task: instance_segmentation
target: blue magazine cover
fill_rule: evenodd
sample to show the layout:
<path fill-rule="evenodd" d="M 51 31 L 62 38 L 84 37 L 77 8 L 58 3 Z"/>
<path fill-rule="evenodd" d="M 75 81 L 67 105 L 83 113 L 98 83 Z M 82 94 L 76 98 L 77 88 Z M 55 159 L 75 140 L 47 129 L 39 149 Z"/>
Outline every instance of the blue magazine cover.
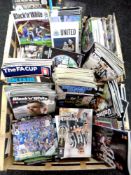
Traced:
<path fill-rule="evenodd" d="M 37 157 L 42 156 L 48 157 L 56 154 L 57 142 L 56 133 L 52 118 L 50 117 L 52 116 L 47 116 L 40 118 L 36 118 L 29 120 L 16 123 L 15 122 L 12 126 L 13 130 L 13 154 L 15 161 L 25 160 L 25 159 Z"/>

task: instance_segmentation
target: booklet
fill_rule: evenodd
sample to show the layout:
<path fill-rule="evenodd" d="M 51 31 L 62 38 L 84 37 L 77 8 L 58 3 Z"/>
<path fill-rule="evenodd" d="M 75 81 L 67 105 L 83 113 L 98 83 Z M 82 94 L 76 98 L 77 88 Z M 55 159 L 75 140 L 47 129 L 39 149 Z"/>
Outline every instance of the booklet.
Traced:
<path fill-rule="evenodd" d="M 69 51 L 74 52 L 79 52 L 79 23 L 77 22 L 60 22 L 62 23 L 58 22 L 51 22 L 51 34 L 52 42 L 52 46 L 58 48 Z"/>
<path fill-rule="evenodd" d="M 52 45 L 53 47 L 62 49 L 73 52 L 78 52 L 79 54 L 79 49 L 80 33 L 81 13 L 81 9 L 79 8 L 71 8 L 73 9 L 68 8 L 70 9 L 52 10 L 51 15 L 51 21 L 50 19 L 51 25 L 51 31 Z"/>
<path fill-rule="evenodd" d="M 11 14 L 12 15 L 18 39 L 20 45 L 30 44 L 43 45 L 51 46 L 51 41 L 50 28 L 49 17 L 49 13 L 47 9 L 26 9 L 28 10 L 24 10 L 12 11 Z"/>
<path fill-rule="evenodd" d="M 131 137 L 131 133 L 130 131 L 126 131 L 108 128 L 103 126 L 98 126 L 94 125 L 93 128 L 93 134 L 92 132 L 93 138 L 92 152 L 94 157 L 100 160 L 102 160 L 107 164 L 113 168 L 116 168 L 122 172 L 127 175 L 130 174 L 131 174 L 131 170 L 130 166 L 131 162 L 131 153 L 130 149 Z"/>
<path fill-rule="evenodd" d="M 59 112 L 59 116 L 56 116 L 56 125 L 58 136 L 58 156 L 61 158 L 69 158 L 73 157 L 77 158 L 84 157 L 91 157 L 91 153 L 92 127 L 92 109 L 88 109 L 70 108 L 60 108 Z"/>
<path fill-rule="evenodd" d="M 15 161 L 18 161 L 41 156 L 49 157 L 55 154 L 56 154 L 57 143 L 56 132 L 51 116 L 45 116 L 41 118 L 37 118 L 25 121 L 15 123 L 12 125 L 13 143 L 13 154 Z"/>

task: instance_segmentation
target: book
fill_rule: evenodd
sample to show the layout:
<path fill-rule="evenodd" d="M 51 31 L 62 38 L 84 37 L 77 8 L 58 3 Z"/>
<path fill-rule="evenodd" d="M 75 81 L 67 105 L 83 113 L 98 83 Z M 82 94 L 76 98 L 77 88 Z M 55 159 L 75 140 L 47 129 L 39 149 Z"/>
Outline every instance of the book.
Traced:
<path fill-rule="evenodd" d="M 59 115 L 55 117 L 56 119 L 56 125 L 58 136 L 58 156 L 61 158 L 69 158 L 73 157 L 77 158 L 82 157 L 91 157 L 91 149 L 92 129 L 92 109 L 88 109 L 70 108 L 60 108 L 59 111 Z"/>
<path fill-rule="evenodd" d="M 14 23 L 14 27 L 15 25 L 16 32 L 18 39 L 20 45 L 31 44 L 42 45 L 46 45 L 51 46 L 51 41 L 50 28 L 49 17 L 49 13 L 47 9 L 29 9 L 25 10 L 13 11 L 11 13 Z"/>
<path fill-rule="evenodd" d="M 44 157 L 52 156 L 56 154 L 57 142 L 56 133 L 53 122 L 51 116 L 45 116 L 41 118 L 35 118 L 30 120 L 24 121 L 19 122 L 12 124 L 13 146 L 13 154 L 15 161 L 18 161 L 36 157 L 46 156 Z"/>
<path fill-rule="evenodd" d="M 107 164 L 113 168 L 116 168 L 125 174 L 131 174 L 130 163 L 131 158 L 130 147 L 131 132 L 129 131 L 119 130 L 106 127 L 102 126 L 98 126 L 94 125 L 93 128 L 93 137 L 92 152 L 94 157 L 100 160 L 102 160 Z"/>

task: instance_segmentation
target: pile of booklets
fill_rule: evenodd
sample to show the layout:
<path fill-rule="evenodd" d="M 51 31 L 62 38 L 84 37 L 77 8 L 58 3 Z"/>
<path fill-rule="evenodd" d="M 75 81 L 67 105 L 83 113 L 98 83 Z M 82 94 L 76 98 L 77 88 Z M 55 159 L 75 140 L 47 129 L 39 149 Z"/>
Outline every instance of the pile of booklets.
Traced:
<path fill-rule="evenodd" d="M 103 17 L 91 17 L 85 21 L 85 25 L 83 35 L 82 45 L 83 47 L 83 51 L 86 52 L 90 47 L 93 43 L 93 42 L 97 42 L 104 46 L 108 49 L 112 51 L 112 52 L 116 52 L 116 48 L 115 37 L 116 37 L 115 30 L 115 26 L 116 22 L 115 19 L 115 15 L 108 15 L 108 17 L 107 18 Z"/>
<path fill-rule="evenodd" d="M 57 158 L 61 159 L 66 158 L 85 158 L 93 157 L 103 160 L 112 167 L 127 172 L 131 172 L 129 164 L 131 156 L 129 150 L 131 134 L 126 128 L 125 124 L 128 120 L 127 114 L 128 102 L 126 98 L 125 86 L 123 82 L 125 75 L 124 64 L 117 54 L 117 49 L 115 23 L 115 18 L 114 14 L 107 17 L 98 18 L 94 17 L 87 18 L 86 21 L 82 22 L 82 7 L 61 8 L 59 6 L 49 10 L 45 1 L 41 1 L 45 4 L 36 1 L 30 1 L 27 7 L 23 1 L 13 0 L 15 10 L 10 13 L 14 22 L 18 42 L 17 51 L 17 58 L 10 58 L 3 63 L 2 70 L 8 84 L 5 89 L 10 106 L 14 115 L 14 119 L 12 124 L 13 146 L 13 154 L 15 161 L 24 161 L 25 164 L 32 164 L 41 163 L 47 161 L 51 161 Z"/>

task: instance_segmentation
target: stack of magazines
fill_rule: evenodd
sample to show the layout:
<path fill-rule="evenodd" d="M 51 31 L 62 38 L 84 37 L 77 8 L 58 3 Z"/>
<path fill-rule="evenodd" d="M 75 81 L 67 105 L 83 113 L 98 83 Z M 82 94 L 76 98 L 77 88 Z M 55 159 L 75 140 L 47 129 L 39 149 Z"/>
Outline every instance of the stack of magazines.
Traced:
<path fill-rule="evenodd" d="M 77 107 L 88 107 L 90 103 L 94 96 L 94 94 L 97 89 L 97 87 L 95 81 L 94 72 L 91 70 L 84 69 L 80 68 L 76 69 L 66 68 L 55 68 L 55 70 L 53 74 L 53 79 L 55 83 L 55 86 L 57 94 L 58 98 L 57 96 L 58 101 L 57 101 L 59 106 L 65 106 L 70 107 L 68 106 Z"/>
<path fill-rule="evenodd" d="M 115 79 L 121 77 L 123 75 L 124 75 L 123 61 L 122 61 L 113 53 L 98 43 L 94 43 L 94 44 L 91 49 L 87 58 L 87 59 L 82 67 L 86 69 L 93 69 L 95 72 L 95 74 L 97 81 L 106 81 Z"/>
<path fill-rule="evenodd" d="M 115 20 L 114 14 L 110 15 L 106 18 L 90 17 L 82 24 L 82 7 L 58 8 L 54 6 L 51 10 L 42 7 L 47 3 L 44 1 L 39 2 L 36 0 L 30 2 L 28 7 L 21 1 L 14 0 L 14 6 L 15 10 L 11 12 L 12 17 L 14 24 L 18 41 L 18 46 L 16 50 L 17 58 L 10 58 L 3 63 L 2 70 L 7 80 L 12 85 L 7 85 L 5 89 L 8 100 L 14 116 L 12 123 L 13 147 L 13 155 L 15 161 L 24 161 L 25 164 L 32 164 L 41 163 L 54 160 L 56 158 L 62 159 L 67 158 L 88 158 L 93 157 L 104 161 L 114 168 L 127 172 L 129 168 L 130 161 L 129 160 L 131 156 L 129 150 L 131 133 L 125 130 L 125 124 L 127 121 L 127 117 L 128 102 L 126 97 L 125 88 L 123 81 L 125 73 L 123 60 L 119 59 L 116 53 L 117 47 L 116 41 Z M 35 8 L 31 7 L 33 3 Z"/>
<path fill-rule="evenodd" d="M 82 48 L 83 52 L 87 52 L 87 51 L 91 46 L 94 43 L 92 42 L 97 42 L 104 46 L 108 49 L 115 53 L 116 52 L 115 33 L 115 18 L 114 14 L 112 15 L 108 15 L 108 17 L 107 18 L 103 17 L 91 17 L 87 19 L 85 23 L 83 35 L 82 40 Z"/>
<path fill-rule="evenodd" d="M 49 84 L 21 84 L 19 85 L 6 86 L 5 88 L 6 94 L 14 115 L 14 118 L 12 126 L 13 142 L 13 154 L 15 161 L 19 161 L 24 160 L 22 161 L 29 159 L 28 163 L 30 163 L 36 159 L 30 160 L 32 158 L 37 158 L 37 162 L 40 157 L 41 162 L 46 161 L 52 160 L 52 157 L 56 155 L 57 145 L 57 138 L 55 124 L 54 120 L 52 116 L 55 111 L 56 105 L 56 100 L 55 102 L 56 95 L 55 91 L 51 89 L 51 85 Z"/>
<path fill-rule="evenodd" d="M 55 91 L 51 89 L 51 85 L 49 84 L 37 84 L 33 83 L 35 84 L 23 84 L 10 86 L 6 86 L 5 89 L 9 103 L 12 108 L 14 114 L 14 118 L 18 120 L 22 118 L 30 117 L 34 116 L 37 117 L 37 116 L 55 112 L 56 101 L 55 103 L 56 94 Z"/>

